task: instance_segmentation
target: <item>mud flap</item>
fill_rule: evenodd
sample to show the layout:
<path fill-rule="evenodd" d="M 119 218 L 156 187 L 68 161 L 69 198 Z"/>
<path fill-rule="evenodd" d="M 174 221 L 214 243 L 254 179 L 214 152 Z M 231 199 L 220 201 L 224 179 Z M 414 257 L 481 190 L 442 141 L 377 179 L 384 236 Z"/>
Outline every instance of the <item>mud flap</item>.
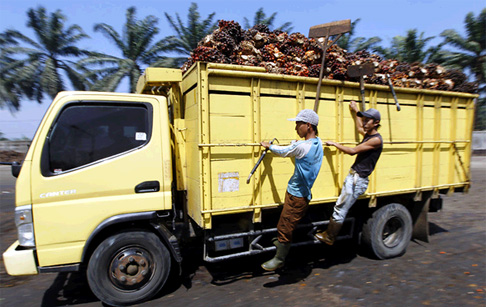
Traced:
<path fill-rule="evenodd" d="M 411 213 L 413 222 L 414 224 L 412 234 L 412 239 L 416 239 L 428 243 L 429 231 L 428 216 L 430 201 L 431 197 L 427 197 L 425 201 L 421 201 L 415 202 Z"/>

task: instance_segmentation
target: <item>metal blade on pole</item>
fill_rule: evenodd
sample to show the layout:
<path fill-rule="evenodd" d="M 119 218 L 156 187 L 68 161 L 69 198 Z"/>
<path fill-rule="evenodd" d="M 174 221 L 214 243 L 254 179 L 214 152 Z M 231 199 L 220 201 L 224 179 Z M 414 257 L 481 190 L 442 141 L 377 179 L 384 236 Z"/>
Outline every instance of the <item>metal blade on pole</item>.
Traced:
<path fill-rule="evenodd" d="M 325 64 L 326 50 L 330 47 L 345 33 L 351 31 L 351 20 L 349 19 L 314 26 L 310 28 L 309 34 L 309 38 L 324 38 L 324 44 L 321 45 L 317 40 L 323 50 L 323 55 L 317 88 L 316 93 L 316 98 L 314 106 L 314 111 L 317 112 L 321 86 L 322 80 L 324 74 Z M 329 37 L 335 35 L 339 35 L 332 43 L 328 45 Z"/>
<path fill-rule="evenodd" d="M 348 76 L 353 77 L 359 77 L 360 85 L 360 92 L 362 104 L 362 111 L 366 110 L 365 105 L 365 94 L 364 81 L 363 77 L 366 75 L 370 76 L 374 74 L 374 65 L 371 63 L 364 63 L 366 64 L 356 65 L 352 65 L 348 66 L 347 71 Z"/>

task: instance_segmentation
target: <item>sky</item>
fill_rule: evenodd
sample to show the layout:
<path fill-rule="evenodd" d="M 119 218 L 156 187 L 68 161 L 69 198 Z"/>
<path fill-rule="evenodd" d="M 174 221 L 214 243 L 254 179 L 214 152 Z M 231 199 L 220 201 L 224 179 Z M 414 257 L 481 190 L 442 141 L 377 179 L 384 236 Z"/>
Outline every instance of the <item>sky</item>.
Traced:
<path fill-rule="evenodd" d="M 395 35 L 406 35 L 407 30 L 416 29 L 426 37 L 437 36 L 445 29 L 454 29 L 464 35 L 464 18 L 471 11 L 476 17 L 482 9 L 486 8 L 486 1 L 482 0 L 324 0 L 317 1 L 303 0 L 274 0 L 264 1 L 246 0 L 242 1 L 222 0 L 193 1 L 177 0 L 146 0 L 140 1 L 130 0 L 78 0 L 74 1 L 58 0 L 46 0 L 42 1 L 30 0 L 0 0 L 0 31 L 15 29 L 34 39 L 33 31 L 26 27 L 28 9 L 43 6 L 50 13 L 60 9 L 67 18 L 66 25 L 78 24 L 91 38 L 79 41 L 79 47 L 90 50 L 119 55 L 117 51 L 101 33 L 92 31 L 95 23 L 107 23 L 121 34 L 127 8 L 134 6 L 138 9 L 136 15 L 140 20 L 151 14 L 159 19 L 159 39 L 175 34 L 168 24 L 164 12 L 174 17 L 177 12 L 185 23 L 190 4 L 196 1 L 202 19 L 207 18 L 209 14 L 215 12 L 215 19 L 234 20 L 243 25 L 244 16 L 252 22 L 255 12 L 261 7 L 268 16 L 277 11 L 274 25 L 278 27 L 287 21 L 292 22 L 293 32 L 301 32 L 307 36 L 311 26 L 344 19 L 359 20 L 356 30 L 356 36 L 369 37 L 377 36 L 383 39 L 382 44 L 387 46 Z M 9 139 L 32 138 L 42 118 L 50 103 L 50 99 L 45 99 L 42 104 L 27 100 L 22 101 L 20 111 L 12 113 L 6 108 L 0 110 L 0 132 Z M 431 44 L 438 44 L 441 40 L 437 37 Z"/>

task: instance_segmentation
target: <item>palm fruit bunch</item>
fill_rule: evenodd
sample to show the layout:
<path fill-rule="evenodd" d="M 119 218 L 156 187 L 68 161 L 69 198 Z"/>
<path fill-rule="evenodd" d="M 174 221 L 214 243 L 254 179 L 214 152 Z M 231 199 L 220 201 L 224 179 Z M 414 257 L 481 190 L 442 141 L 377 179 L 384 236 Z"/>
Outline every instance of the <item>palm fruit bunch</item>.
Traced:
<path fill-rule="evenodd" d="M 319 77 L 323 53 L 317 41 L 300 33 L 289 34 L 280 30 L 270 31 L 266 25 L 257 25 L 247 30 L 243 30 L 237 22 L 221 20 L 218 28 L 199 42 L 197 47 L 191 52 L 191 56 L 181 69 L 186 72 L 196 61 L 264 67 L 267 72 L 281 74 L 310 77 Z M 324 78 L 347 81 L 357 81 L 357 79 L 349 77 L 347 73 L 348 66 L 372 63 L 375 68 L 375 74 L 371 76 L 364 76 L 364 82 L 371 84 L 387 85 L 387 75 L 389 76 L 394 86 L 400 87 L 432 89 L 438 90 L 468 92 L 478 92 L 478 83 L 468 82 L 465 74 L 458 70 L 447 70 L 437 64 L 407 63 L 392 59 L 383 59 L 378 55 L 366 51 L 348 52 L 335 44 L 326 50 L 326 58 L 324 70 Z"/>

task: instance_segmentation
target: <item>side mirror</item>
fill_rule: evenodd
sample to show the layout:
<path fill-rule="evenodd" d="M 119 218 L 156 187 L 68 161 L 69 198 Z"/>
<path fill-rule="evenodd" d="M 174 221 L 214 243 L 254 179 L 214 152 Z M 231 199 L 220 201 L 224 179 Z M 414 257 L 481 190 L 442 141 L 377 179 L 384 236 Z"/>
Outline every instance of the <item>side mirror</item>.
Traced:
<path fill-rule="evenodd" d="M 11 171 L 12 175 L 16 178 L 18 178 L 19 174 L 21 170 L 22 164 L 18 162 L 12 162 L 11 167 Z"/>

